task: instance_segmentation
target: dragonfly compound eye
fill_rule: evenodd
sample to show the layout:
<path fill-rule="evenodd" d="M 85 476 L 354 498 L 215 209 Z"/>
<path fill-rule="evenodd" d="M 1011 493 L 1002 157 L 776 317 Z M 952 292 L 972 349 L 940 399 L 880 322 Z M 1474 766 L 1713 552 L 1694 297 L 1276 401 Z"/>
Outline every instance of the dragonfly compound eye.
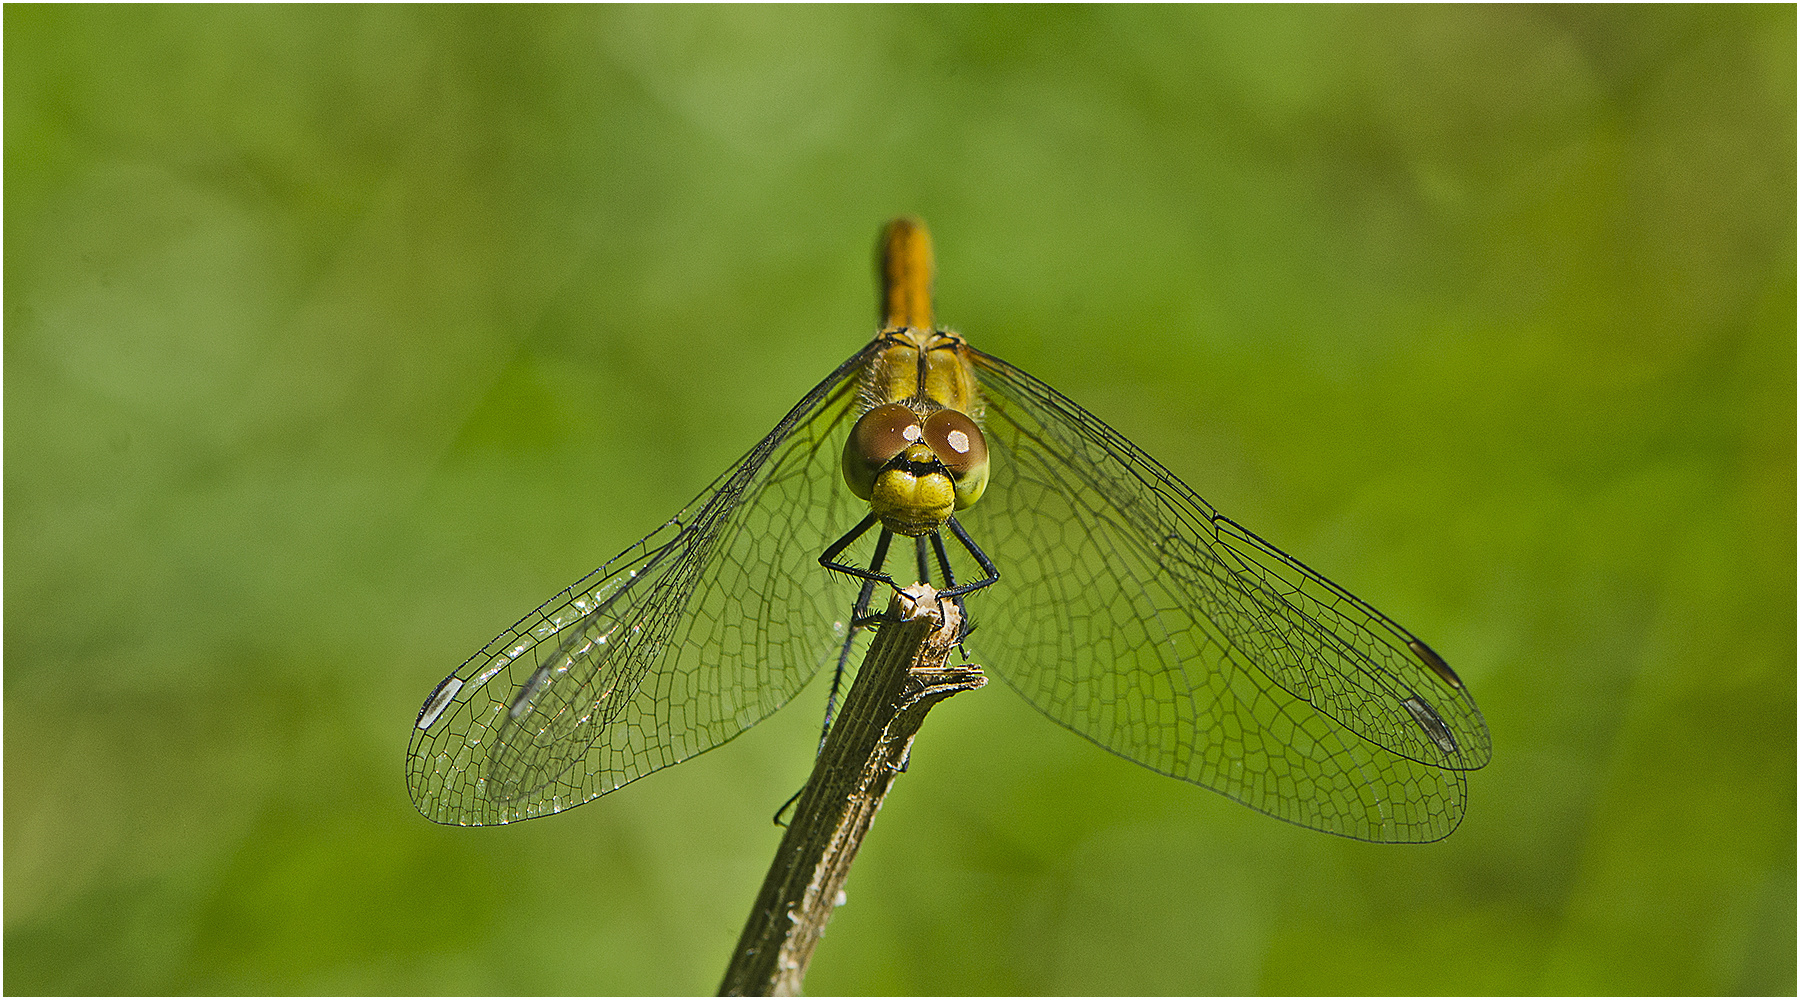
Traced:
<path fill-rule="evenodd" d="M 949 472 L 955 484 L 957 510 L 965 509 L 981 497 L 988 480 L 989 461 L 987 445 L 981 429 L 970 417 L 956 410 L 945 409 L 933 413 L 924 423 L 924 438 L 939 460 Z"/>
<path fill-rule="evenodd" d="M 883 468 L 908 447 L 920 441 L 926 434 L 917 415 L 904 404 L 892 403 L 872 408 L 858 419 L 846 441 L 842 463 L 844 474 L 852 492 L 861 499 L 871 499 L 876 478 Z"/>

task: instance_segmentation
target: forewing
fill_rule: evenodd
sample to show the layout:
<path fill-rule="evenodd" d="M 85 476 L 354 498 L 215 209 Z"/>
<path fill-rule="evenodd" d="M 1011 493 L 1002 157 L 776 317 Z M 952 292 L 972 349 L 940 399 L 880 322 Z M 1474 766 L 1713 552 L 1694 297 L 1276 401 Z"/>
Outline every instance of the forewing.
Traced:
<path fill-rule="evenodd" d="M 764 439 L 670 521 L 497 637 L 437 687 L 420 712 L 409 749 L 407 775 L 414 804 L 429 820 L 460 825 L 498 824 L 559 812 L 726 742 L 785 704 L 841 646 L 841 623 L 851 603 L 817 563 L 817 554 L 861 517 L 839 471 L 836 430 L 851 405 L 866 347 L 817 386 Z"/>
<path fill-rule="evenodd" d="M 1000 569 L 1000 583 L 970 597 L 978 655 L 1049 717 L 1123 756 L 1300 825 L 1370 841 L 1429 841 L 1448 835 L 1461 819 L 1466 793 L 1463 771 L 1483 765 L 1491 752 L 1487 730 L 1467 691 L 1403 629 L 1332 583 L 1223 517 L 1154 460 L 1060 393 L 997 358 L 972 351 L 987 399 L 985 425 L 992 458 L 991 481 L 982 500 L 959 516 Z"/>

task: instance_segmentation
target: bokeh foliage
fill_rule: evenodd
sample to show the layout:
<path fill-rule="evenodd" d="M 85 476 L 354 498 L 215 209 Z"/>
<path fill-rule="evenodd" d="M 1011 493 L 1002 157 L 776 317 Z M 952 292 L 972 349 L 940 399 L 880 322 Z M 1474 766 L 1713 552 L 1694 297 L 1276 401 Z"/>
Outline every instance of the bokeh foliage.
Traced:
<path fill-rule="evenodd" d="M 938 238 L 940 317 L 1090 407 L 1239 519 L 1406 622 L 1456 664 L 1486 711 L 1497 748 L 1459 833 L 1431 847 L 1374 847 L 1295 829 L 1115 759 L 1056 729 L 999 686 L 939 709 L 871 837 L 807 984 L 812 992 L 1793 993 L 1795 989 L 1795 13 L 1793 8 L 935 9 L 9 8 L 5 10 L 5 987 L 12 992 L 706 992 L 714 988 L 776 840 L 767 816 L 803 780 L 819 689 L 724 749 L 564 816 L 488 831 L 437 829 L 412 813 L 399 774 L 413 712 L 435 681 L 516 617 L 662 521 L 872 331 L 871 241 L 886 216 L 920 213 Z"/>

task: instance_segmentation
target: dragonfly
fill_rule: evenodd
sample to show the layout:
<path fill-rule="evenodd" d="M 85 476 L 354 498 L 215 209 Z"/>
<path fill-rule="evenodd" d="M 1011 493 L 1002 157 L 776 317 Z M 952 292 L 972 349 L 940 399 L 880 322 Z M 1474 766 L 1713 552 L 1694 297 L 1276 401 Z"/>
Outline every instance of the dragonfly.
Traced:
<path fill-rule="evenodd" d="M 771 715 L 828 667 L 835 693 L 855 647 L 877 623 L 867 612 L 875 589 L 934 580 L 973 617 L 962 648 L 1051 720 L 1121 757 L 1297 825 L 1370 842 L 1430 842 L 1450 835 L 1465 814 L 1468 774 L 1491 759 L 1491 735 L 1467 685 L 1431 647 L 1386 615 L 1218 511 L 1142 449 L 1055 389 L 934 322 L 932 245 L 922 222 L 905 217 L 887 224 L 879 245 L 881 330 L 801 398 L 776 426 L 671 519 L 498 635 L 434 688 L 416 717 L 405 770 L 413 803 L 428 820 L 463 826 L 500 824 L 559 813 L 727 742 Z"/>

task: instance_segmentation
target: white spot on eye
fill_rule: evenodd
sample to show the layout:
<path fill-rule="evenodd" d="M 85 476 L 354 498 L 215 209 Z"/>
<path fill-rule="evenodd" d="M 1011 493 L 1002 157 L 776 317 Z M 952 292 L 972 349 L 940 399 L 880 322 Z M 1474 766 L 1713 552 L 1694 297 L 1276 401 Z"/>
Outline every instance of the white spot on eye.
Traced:
<path fill-rule="evenodd" d="M 919 425 L 915 423 L 909 424 L 902 430 L 902 437 L 909 442 L 917 441 L 923 434 L 923 428 Z"/>
<path fill-rule="evenodd" d="M 453 676 L 446 679 L 433 693 L 421 711 L 416 727 L 421 730 L 429 729 L 439 717 L 463 685 L 462 680 Z"/>
<path fill-rule="evenodd" d="M 947 443 L 959 454 L 967 454 L 970 449 L 970 441 L 966 432 L 961 430 L 953 430 L 946 437 Z"/>

